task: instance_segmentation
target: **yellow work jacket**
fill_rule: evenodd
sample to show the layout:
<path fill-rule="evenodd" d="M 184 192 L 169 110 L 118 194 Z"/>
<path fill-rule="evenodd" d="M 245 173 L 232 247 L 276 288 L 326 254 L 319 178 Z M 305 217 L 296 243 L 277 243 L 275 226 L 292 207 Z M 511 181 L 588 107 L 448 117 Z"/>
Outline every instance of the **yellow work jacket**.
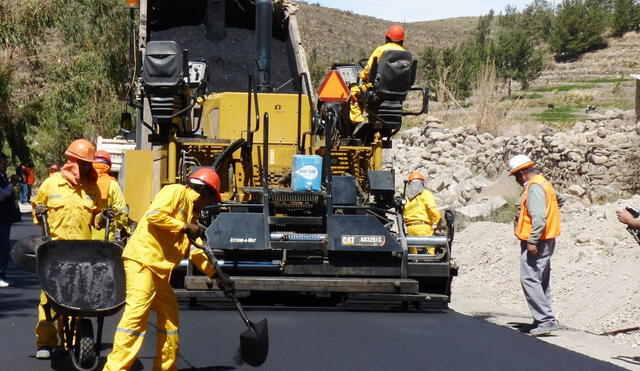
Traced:
<path fill-rule="evenodd" d="M 114 220 L 111 221 L 110 226 L 109 240 L 114 240 L 114 232 L 116 228 L 124 228 L 128 234 L 130 230 L 128 222 L 128 209 L 122 192 L 119 184 L 115 179 L 111 178 L 108 186 L 107 197 L 106 199 L 102 198 L 100 208 L 104 209 L 108 207 L 112 208 L 114 212 Z M 92 239 L 98 239 L 96 240 L 104 239 L 106 230 L 93 228 L 92 231 Z"/>
<path fill-rule="evenodd" d="M 189 187 L 178 184 L 168 185 L 161 189 L 152 202 L 149 208 L 138 224 L 122 254 L 123 258 L 134 260 L 147 267 L 162 279 L 169 279 L 171 272 L 180 262 L 185 255 L 189 252 L 189 258 L 199 270 L 211 277 L 214 271 L 205 254 L 199 249 L 190 249 L 190 243 L 185 233 L 181 232 L 186 223 L 197 223 L 197 215 L 193 211 L 193 203 L 200 195 Z"/>
<path fill-rule="evenodd" d="M 33 215 L 34 223 L 41 224 L 35 214 L 35 207 L 39 204 L 43 204 L 48 207 L 47 216 L 50 236 L 54 240 L 76 240 L 91 239 L 91 227 L 97 228 L 95 215 L 101 210 L 99 206 L 100 198 L 100 191 L 95 183 L 75 186 L 70 183 L 61 173 L 57 172 L 49 177 L 42 183 L 36 196 L 32 201 L 34 209 Z"/>
<path fill-rule="evenodd" d="M 375 59 L 379 60 L 383 53 L 388 50 L 399 50 L 404 51 L 405 49 L 403 46 L 394 42 L 390 42 L 376 48 L 372 53 L 369 58 L 367 63 L 363 70 L 359 73 L 359 77 L 363 84 L 362 84 L 365 89 L 371 86 L 371 84 L 369 81 L 371 66 L 372 68 Z"/>
<path fill-rule="evenodd" d="M 406 225 L 409 226 L 419 224 L 423 224 L 433 226 L 437 225 L 437 224 L 441 218 L 441 214 L 437 208 L 433 194 L 428 190 L 425 189 L 418 195 L 411 200 L 407 196 L 403 215 Z"/>
<path fill-rule="evenodd" d="M 528 182 L 520 198 L 520 212 L 517 225 L 515 231 L 515 235 L 521 240 L 528 240 L 532 230 L 532 225 L 531 216 L 527 207 L 527 196 L 529 189 L 532 184 L 538 184 L 545 190 L 546 214 L 546 221 L 545 228 L 539 240 L 551 239 L 560 235 L 560 215 L 559 208 L 555 191 L 551 183 L 541 175 L 539 174 L 532 177 Z"/>

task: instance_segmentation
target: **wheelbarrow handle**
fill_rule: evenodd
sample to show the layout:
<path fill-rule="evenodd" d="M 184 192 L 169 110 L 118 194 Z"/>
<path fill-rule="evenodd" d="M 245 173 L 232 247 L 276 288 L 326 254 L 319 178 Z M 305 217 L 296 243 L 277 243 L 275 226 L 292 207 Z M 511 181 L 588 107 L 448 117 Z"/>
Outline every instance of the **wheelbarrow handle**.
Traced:
<path fill-rule="evenodd" d="M 43 231 L 44 237 L 49 238 L 50 238 L 49 228 L 48 224 L 48 220 L 46 212 L 44 213 L 39 215 L 39 217 L 41 220 L 43 227 Z"/>

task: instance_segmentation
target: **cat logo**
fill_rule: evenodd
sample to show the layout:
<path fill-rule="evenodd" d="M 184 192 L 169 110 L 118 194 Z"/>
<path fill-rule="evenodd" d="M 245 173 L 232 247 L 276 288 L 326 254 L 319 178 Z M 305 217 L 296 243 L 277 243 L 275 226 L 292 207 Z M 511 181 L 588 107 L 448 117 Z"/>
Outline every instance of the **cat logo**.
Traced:
<path fill-rule="evenodd" d="M 375 235 L 341 235 L 341 242 L 342 246 L 362 246 L 367 247 L 384 246 L 386 241 L 385 236 Z"/>

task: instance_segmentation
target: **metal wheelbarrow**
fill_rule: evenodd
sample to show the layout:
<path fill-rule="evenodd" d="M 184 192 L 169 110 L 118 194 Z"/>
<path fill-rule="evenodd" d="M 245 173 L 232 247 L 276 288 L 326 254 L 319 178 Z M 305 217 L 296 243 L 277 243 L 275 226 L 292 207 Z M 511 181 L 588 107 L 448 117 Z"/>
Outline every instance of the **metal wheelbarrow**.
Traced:
<path fill-rule="evenodd" d="M 41 287 L 47 298 L 47 303 L 44 307 L 47 320 L 53 322 L 59 317 L 62 319 L 61 333 L 65 347 L 69 350 L 74 367 L 78 370 L 94 370 L 99 362 L 104 317 L 114 314 L 124 305 L 126 288 L 124 267 L 121 256 L 122 248 L 114 243 L 96 240 L 57 240 L 46 242 L 39 246 L 36 251 L 37 269 Z M 97 317 L 97 335 L 95 338 L 92 321 L 88 317 Z"/>

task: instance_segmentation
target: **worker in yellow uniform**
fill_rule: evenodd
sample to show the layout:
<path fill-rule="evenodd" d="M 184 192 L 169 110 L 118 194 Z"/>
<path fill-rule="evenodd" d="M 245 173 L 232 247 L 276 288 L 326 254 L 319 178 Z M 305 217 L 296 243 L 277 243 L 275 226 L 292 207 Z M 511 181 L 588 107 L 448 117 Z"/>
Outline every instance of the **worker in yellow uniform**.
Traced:
<path fill-rule="evenodd" d="M 104 227 L 105 217 L 100 211 L 100 193 L 96 183 L 96 175 L 92 165 L 95 153 L 95 147 L 88 141 L 81 138 L 72 142 L 65 152 L 68 160 L 61 169 L 47 178 L 41 185 L 38 192 L 32 202 L 34 220 L 35 224 L 42 224 L 42 216 L 46 214 L 49 233 L 52 240 L 91 240 L 91 229 Z M 56 324 L 46 321 L 45 310 L 43 306 L 48 302 L 45 294 L 41 291 L 38 313 L 38 322 L 35 330 L 37 350 L 36 359 L 49 359 L 53 348 L 58 345 Z M 63 347 L 65 340 L 61 338 Z M 58 326 L 62 325 L 59 319 Z"/>
<path fill-rule="evenodd" d="M 360 85 L 354 84 L 350 87 L 350 120 L 357 130 L 365 121 L 363 113 L 364 109 L 362 97 L 363 93 L 373 85 L 370 80 L 370 71 L 375 61 L 379 60 L 384 52 L 390 50 L 398 50 L 405 51 L 403 45 L 405 37 L 405 32 L 403 27 L 399 25 L 391 25 L 387 31 L 385 44 L 378 47 L 372 52 L 364 69 L 359 73 Z"/>
<path fill-rule="evenodd" d="M 408 177 L 405 197 L 405 202 L 403 216 L 407 229 L 408 236 L 433 236 L 434 230 L 441 218 L 441 214 L 437 207 L 433 194 L 425 188 L 424 182 L 425 178 L 420 172 L 414 171 Z M 409 253 L 414 254 L 418 253 L 417 248 L 413 247 L 409 247 Z M 427 248 L 427 253 L 434 254 L 436 250 L 433 247 Z"/>
<path fill-rule="evenodd" d="M 100 150 L 95 153 L 95 162 L 93 164 L 94 169 L 98 175 L 97 184 L 100 190 L 102 203 L 100 209 L 111 209 L 114 216 L 109 229 L 109 240 L 114 241 L 115 231 L 122 231 L 128 236 L 130 231 L 128 220 L 128 209 L 120 186 L 117 180 L 109 174 L 112 164 L 110 154 L 104 150 Z M 92 232 L 92 239 L 104 239 L 106 233 L 102 230 L 94 229 Z"/>
<path fill-rule="evenodd" d="M 105 371 L 125 371 L 131 367 L 142 344 L 147 327 L 150 310 L 155 309 L 157 317 L 156 357 L 154 361 L 153 370 L 175 370 L 178 351 L 178 304 L 170 282 L 171 272 L 187 254 L 194 265 L 209 277 L 215 277 L 215 270 L 202 250 L 190 246 L 189 238 L 196 239 L 203 233 L 203 229 L 197 222 L 199 212 L 213 201 L 220 202 L 220 180 L 216 172 L 208 168 L 200 168 L 189 177 L 188 185 L 175 184 L 165 186 L 156 196 L 131 237 L 122 254 L 126 277 L 126 295 L 124 312 L 116 330 L 113 348 L 104 367 Z M 234 290 L 233 282 L 224 277 L 217 277 L 219 287 L 229 296 Z"/>

